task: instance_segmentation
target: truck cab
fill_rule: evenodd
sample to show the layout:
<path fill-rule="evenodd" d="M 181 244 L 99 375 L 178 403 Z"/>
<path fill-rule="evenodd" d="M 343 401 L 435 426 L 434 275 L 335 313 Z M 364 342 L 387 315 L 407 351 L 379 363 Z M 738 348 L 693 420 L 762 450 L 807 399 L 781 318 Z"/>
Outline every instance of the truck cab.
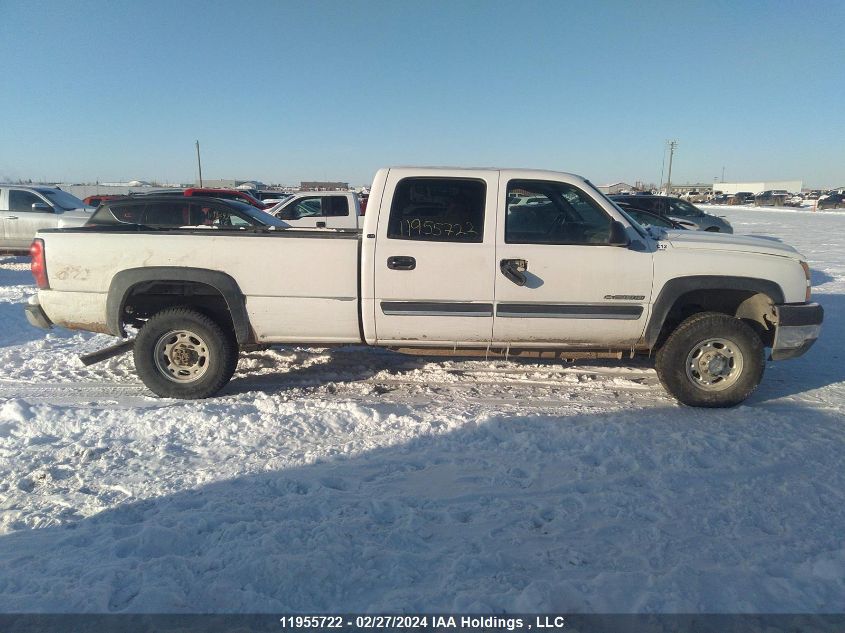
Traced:
<path fill-rule="evenodd" d="M 287 223 L 291 228 L 358 229 L 361 212 L 361 206 L 357 194 L 353 192 L 300 192 L 293 195 L 272 207 L 268 212 Z"/>

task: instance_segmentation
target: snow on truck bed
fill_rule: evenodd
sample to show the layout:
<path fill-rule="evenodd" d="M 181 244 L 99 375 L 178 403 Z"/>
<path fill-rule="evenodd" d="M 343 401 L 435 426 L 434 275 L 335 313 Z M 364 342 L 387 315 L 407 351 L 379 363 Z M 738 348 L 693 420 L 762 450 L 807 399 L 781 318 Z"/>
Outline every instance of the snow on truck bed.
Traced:
<path fill-rule="evenodd" d="M 287 612 L 291 611 L 820 612 L 845 611 L 845 318 L 845 214 L 709 208 L 728 216 L 738 233 L 778 236 L 809 256 L 817 298 L 827 309 L 822 339 L 804 358 L 768 365 L 763 383 L 747 404 L 730 410 L 697 410 L 679 406 L 661 389 L 648 362 L 540 364 L 496 361 L 426 361 L 363 348 L 312 350 L 294 347 L 247 354 L 222 396 L 197 403 L 156 399 L 136 380 L 129 355 L 86 369 L 76 357 L 112 342 L 110 337 L 57 330 L 47 333 L 28 327 L 19 304 L 34 292 L 25 258 L 0 258 L 0 592 L 0 612 Z"/>

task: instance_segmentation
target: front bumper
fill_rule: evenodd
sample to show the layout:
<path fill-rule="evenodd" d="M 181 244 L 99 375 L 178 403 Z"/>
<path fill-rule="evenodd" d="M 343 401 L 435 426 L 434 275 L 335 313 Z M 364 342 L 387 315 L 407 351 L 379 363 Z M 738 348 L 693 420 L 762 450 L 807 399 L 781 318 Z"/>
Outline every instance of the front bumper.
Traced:
<path fill-rule="evenodd" d="M 24 308 L 26 317 L 30 325 L 43 329 L 51 329 L 53 324 L 47 316 L 40 304 L 38 302 L 37 297 L 32 296 Z"/>
<path fill-rule="evenodd" d="M 819 335 L 824 314 L 822 306 L 816 303 L 807 303 L 803 304 L 787 304 L 774 306 L 777 318 L 777 323 L 774 340 L 769 360 L 781 360 L 799 357 L 805 353 L 815 342 Z"/>

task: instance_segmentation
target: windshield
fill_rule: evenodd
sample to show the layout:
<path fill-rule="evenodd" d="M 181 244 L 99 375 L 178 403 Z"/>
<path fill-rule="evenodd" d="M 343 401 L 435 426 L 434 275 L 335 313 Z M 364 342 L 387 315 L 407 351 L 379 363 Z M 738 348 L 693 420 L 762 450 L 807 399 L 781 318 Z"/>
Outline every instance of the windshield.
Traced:
<path fill-rule="evenodd" d="M 586 184 L 591 188 L 593 192 L 601 198 L 608 202 L 626 218 L 641 237 L 648 239 L 650 236 L 644 227 L 637 222 L 617 204 L 611 199 L 604 194 L 588 180 L 585 180 Z"/>
<path fill-rule="evenodd" d="M 39 189 L 38 191 L 47 198 L 54 205 L 64 210 L 68 210 L 80 208 L 86 208 L 87 206 L 83 201 L 69 193 L 58 189 Z"/>
<path fill-rule="evenodd" d="M 691 204 L 682 200 L 674 199 L 669 199 L 669 208 L 668 215 L 672 216 L 689 217 L 700 217 L 704 215 L 704 213 Z"/>

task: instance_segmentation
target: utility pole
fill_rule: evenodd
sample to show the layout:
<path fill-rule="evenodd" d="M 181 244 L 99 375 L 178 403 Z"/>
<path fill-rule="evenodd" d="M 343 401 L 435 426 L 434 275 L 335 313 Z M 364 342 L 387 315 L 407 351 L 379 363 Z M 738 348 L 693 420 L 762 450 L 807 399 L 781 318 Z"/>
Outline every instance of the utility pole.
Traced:
<path fill-rule="evenodd" d="M 669 141 L 669 147 L 670 151 L 668 171 L 666 187 L 666 195 L 671 195 L 671 179 L 673 156 L 674 152 L 678 144 L 677 140 Z"/>
<path fill-rule="evenodd" d="M 724 182 L 725 180 L 725 168 L 723 165 L 722 169 L 722 173 L 721 182 Z"/>
<path fill-rule="evenodd" d="M 202 189 L 203 184 L 201 164 L 200 153 L 200 147 L 198 139 L 196 142 L 197 162 L 198 162 L 199 178 L 199 185 Z"/>

